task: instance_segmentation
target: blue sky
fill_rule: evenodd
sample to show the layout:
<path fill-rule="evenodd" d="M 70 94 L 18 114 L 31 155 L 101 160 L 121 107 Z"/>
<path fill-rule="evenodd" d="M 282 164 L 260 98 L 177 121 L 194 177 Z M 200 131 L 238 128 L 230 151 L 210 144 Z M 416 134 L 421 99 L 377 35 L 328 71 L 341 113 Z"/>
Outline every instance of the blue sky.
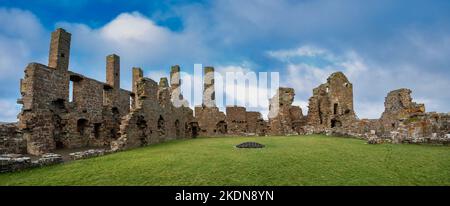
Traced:
<path fill-rule="evenodd" d="M 450 112 L 450 81 L 450 1 L 378 0 L 339 0 L 296 1 L 290 0 L 198 1 L 76 0 L 42 0 L 38 1 L 12 0 L 0 0 L 0 112 L 0 121 L 14 121 L 20 108 L 15 102 L 19 95 L 19 81 L 23 74 L 23 70 L 29 62 L 47 63 L 48 47 L 50 32 L 57 27 L 63 27 L 73 34 L 70 69 L 99 80 L 104 80 L 105 55 L 116 53 L 121 56 L 122 70 L 122 88 L 130 88 L 130 71 L 131 66 L 141 66 L 145 71 L 145 75 L 155 79 L 167 74 L 170 65 L 180 64 L 183 70 L 191 72 L 195 63 L 215 66 L 218 71 L 234 70 L 249 71 L 280 71 L 281 85 L 296 88 L 295 104 L 301 105 L 306 114 L 308 99 L 311 95 L 312 89 L 325 81 L 328 75 L 335 71 L 343 71 L 354 85 L 355 110 L 360 118 L 378 118 L 383 110 L 383 101 L 388 91 L 404 87 L 412 89 L 414 101 L 425 103 L 428 111 Z"/>

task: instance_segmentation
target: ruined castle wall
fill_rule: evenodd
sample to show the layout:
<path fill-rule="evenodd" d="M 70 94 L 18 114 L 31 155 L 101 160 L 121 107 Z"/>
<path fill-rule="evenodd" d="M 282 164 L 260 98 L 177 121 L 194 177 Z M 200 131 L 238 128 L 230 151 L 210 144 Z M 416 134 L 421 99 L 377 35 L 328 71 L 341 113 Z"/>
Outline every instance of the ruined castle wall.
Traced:
<path fill-rule="evenodd" d="M 17 101 L 23 105 L 22 110 L 19 116 L 19 128 L 27 142 L 27 152 L 36 155 L 47 153 L 56 149 L 92 146 L 103 146 L 108 145 L 110 141 L 117 138 L 121 120 L 123 116 L 129 113 L 131 92 L 120 89 L 120 58 L 116 55 L 108 55 L 107 60 L 107 84 L 68 70 L 70 54 L 70 34 L 61 29 L 57 29 L 52 35 L 49 58 L 49 66 L 36 63 L 29 64 L 25 70 L 25 76 L 20 83 L 22 98 Z"/>
<path fill-rule="evenodd" d="M 0 154 L 19 153 L 26 153 L 26 142 L 18 128 L 18 127 L 17 123 L 5 123 L 7 124 L 0 123 Z"/>
<path fill-rule="evenodd" d="M 269 129 L 268 132 L 272 135 L 292 135 L 298 133 L 294 129 L 293 121 L 298 120 L 299 117 L 294 117 L 296 112 L 299 114 L 302 112 L 296 111 L 301 108 L 297 107 L 292 109 L 292 105 L 294 98 L 295 94 L 294 89 L 290 88 L 279 88 L 277 92 L 274 97 L 270 99 L 269 112 L 269 121 L 268 125 Z"/>
<path fill-rule="evenodd" d="M 25 71 L 25 78 L 21 81 L 22 99 L 18 101 L 24 104 L 22 111 L 19 117 L 20 120 L 19 127 L 23 132 L 24 137 L 27 142 L 28 153 L 33 154 L 40 154 L 43 152 L 55 149 L 55 143 L 53 139 L 53 134 L 55 130 L 54 120 L 60 111 L 67 108 L 69 75 L 41 64 L 33 63 L 28 65 Z"/>
<path fill-rule="evenodd" d="M 332 74 L 331 74 L 326 83 L 321 85 L 313 90 L 313 95 L 309 100 L 309 106 L 307 121 L 309 126 L 314 127 L 316 131 L 324 131 L 325 129 L 341 127 L 344 125 L 350 125 L 357 119 L 353 107 L 353 86 L 348 80 L 342 72 L 337 72 Z"/>
<path fill-rule="evenodd" d="M 199 129 L 200 129 L 199 134 L 199 136 L 218 136 L 227 134 L 228 130 L 226 122 L 226 116 L 223 112 L 219 111 L 219 108 L 215 107 L 210 107 L 212 108 L 206 107 L 199 106 L 195 107 L 195 119 L 198 123 Z"/>
<path fill-rule="evenodd" d="M 425 112 L 425 106 L 422 104 L 418 104 L 412 101 L 411 93 L 412 91 L 408 89 L 400 89 L 389 92 L 385 99 L 385 110 L 382 115 L 380 119 L 381 127 L 380 129 L 386 134 L 383 135 L 388 135 L 392 131 L 396 129 L 399 125 L 400 120 L 406 120 L 410 118 L 413 118 L 418 115 L 423 115 Z"/>
<path fill-rule="evenodd" d="M 246 108 L 244 107 L 232 106 L 234 107 L 226 107 L 226 120 L 228 132 L 228 134 L 235 135 L 243 135 L 248 132 L 247 123 L 247 115 Z"/>
<path fill-rule="evenodd" d="M 400 89 L 389 92 L 385 100 L 385 110 L 380 119 L 367 120 L 367 119 L 353 121 L 345 124 L 341 127 L 330 129 L 326 134 L 351 136 L 368 140 L 369 143 L 391 142 L 394 143 L 419 143 L 446 144 L 450 144 L 450 132 L 449 128 L 450 122 L 450 115 L 437 113 L 425 113 L 425 106 L 412 101 L 411 95 L 411 90 L 407 89 Z"/>
<path fill-rule="evenodd" d="M 117 140 L 112 142 L 111 147 L 114 150 L 119 150 L 154 144 L 170 140 L 191 137 L 192 133 L 190 129 L 190 124 L 193 119 L 193 113 L 190 108 L 173 106 L 170 96 L 171 89 L 164 84 L 159 85 L 151 79 L 140 76 L 136 80 L 136 107 L 132 109 L 130 113 L 123 118 L 120 127 L 120 131 L 121 137 Z"/>
<path fill-rule="evenodd" d="M 246 113 L 247 127 L 247 131 L 248 133 L 252 133 L 257 134 L 257 132 L 259 125 L 259 121 L 263 119 L 262 118 L 261 113 L 257 112 L 249 112 L 251 111 L 247 112 Z"/>
<path fill-rule="evenodd" d="M 118 105 L 117 105 L 121 116 L 124 116 L 130 112 L 131 105 L 132 101 L 131 96 L 132 93 L 129 91 L 122 89 L 120 89 L 119 94 Z"/>

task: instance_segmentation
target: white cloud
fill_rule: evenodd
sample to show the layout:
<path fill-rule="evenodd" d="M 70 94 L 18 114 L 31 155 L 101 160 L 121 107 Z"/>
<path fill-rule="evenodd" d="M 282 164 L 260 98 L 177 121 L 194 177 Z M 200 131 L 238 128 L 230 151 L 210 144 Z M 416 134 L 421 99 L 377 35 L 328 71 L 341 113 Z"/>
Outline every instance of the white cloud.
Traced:
<path fill-rule="evenodd" d="M 32 13 L 18 9 L 10 9 L 0 8 L 0 74 L 0 80 L 5 80 L 18 79 L 23 72 L 27 62 L 31 62 L 32 60 L 43 59 L 40 57 L 32 56 L 35 52 L 41 52 L 47 50 L 42 48 L 43 44 L 39 42 L 44 35 L 45 31 L 37 18 Z"/>
<path fill-rule="evenodd" d="M 17 116 L 20 111 L 20 106 L 16 104 L 14 99 L 0 99 L 0 122 L 16 122 L 17 120 Z"/>
<path fill-rule="evenodd" d="M 71 70 L 82 73 L 88 76 L 93 77 L 103 81 L 105 76 L 104 65 L 104 59 L 107 54 L 115 53 L 121 57 L 122 80 L 131 79 L 131 68 L 137 66 L 142 68 L 146 74 L 151 76 L 157 82 L 162 75 L 161 70 L 167 70 L 168 74 L 170 64 L 193 63 L 200 63 L 206 60 L 215 53 L 208 48 L 204 43 L 202 38 L 193 31 L 188 31 L 174 32 L 165 27 L 157 25 L 153 20 L 137 12 L 122 13 L 108 23 L 99 28 L 92 28 L 84 24 L 65 22 L 60 22 L 56 25 L 65 28 L 68 32 L 72 33 Z"/>
<path fill-rule="evenodd" d="M 326 50 L 325 49 L 310 45 L 306 45 L 295 49 L 286 50 L 268 51 L 267 54 L 271 57 L 275 58 L 283 62 L 290 62 L 292 58 L 299 57 L 319 57 L 332 61 L 336 59 L 333 54 Z"/>
<path fill-rule="evenodd" d="M 17 115 L 20 110 L 20 105 L 16 104 L 16 99 L 19 95 L 19 81 L 27 64 L 34 61 L 40 62 L 45 61 L 48 53 L 48 46 L 41 41 L 46 34 L 46 32 L 38 19 L 30 12 L 18 9 L 10 9 L 0 8 L 0 83 L 0 121 L 5 121 L 10 122 L 17 121 Z"/>

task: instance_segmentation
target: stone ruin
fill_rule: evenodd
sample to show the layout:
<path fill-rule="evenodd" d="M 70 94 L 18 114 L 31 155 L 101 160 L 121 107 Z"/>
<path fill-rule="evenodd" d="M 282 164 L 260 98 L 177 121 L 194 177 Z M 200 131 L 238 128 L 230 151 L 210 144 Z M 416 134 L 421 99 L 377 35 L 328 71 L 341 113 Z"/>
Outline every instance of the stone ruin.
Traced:
<path fill-rule="evenodd" d="M 313 90 L 313 96 L 309 99 L 308 114 L 304 116 L 301 107 L 292 105 L 296 91 L 291 88 L 279 88 L 274 97 L 270 99 L 268 122 L 264 120 L 260 112 L 246 111 L 246 107 L 228 106 L 225 113 L 219 110 L 215 103 L 214 67 L 204 67 L 204 80 L 203 103 L 192 110 L 188 106 L 188 102 L 184 100 L 181 91 L 180 68 L 177 64 L 170 69 L 170 80 L 162 77 L 158 82 L 143 76 L 142 68 L 132 68 L 132 91 L 120 89 L 120 57 L 114 54 L 106 56 L 106 82 L 100 82 L 69 70 L 71 34 L 62 29 L 58 29 L 52 32 L 48 64 L 31 63 L 25 68 L 24 77 L 20 82 L 21 97 L 17 102 L 22 105 L 18 123 L 0 124 L 0 154 L 23 154 L 42 156 L 61 149 L 88 148 L 96 147 L 100 149 L 74 152 L 72 159 L 101 155 L 115 151 L 163 142 L 168 140 L 201 136 L 244 136 L 322 134 L 351 136 L 368 140 L 372 143 L 390 142 L 397 143 L 429 143 L 448 144 L 450 140 L 450 114 L 434 113 L 425 113 L 425 105 L 412 102 L 411 90 L 401 89 L 390 92 L 386 97 L 385 110 L 380 119 L 358 119 L 353 108 L 353 86 L 342 72 L 333 73 L 326 82 Z M 12 155 L 4 157 L 4 161 L 13 168 L 15 161 L 28 166 L 31 161 Z"/>
<path fill-rule="evenodd" d="M 301 108 L 298 106 L 292 106 L 294 99 L 295 94 L 294 89 L 290 88 L 279 88 L 276 93 L 274 97 L 269 100 L 269 110 L 268 119 L 269 117 L 268 126 L 268 130 L 270 135 L 297 135 L 303 133 L 303 126 L 305 125 L 306 119 L 303 115 Z"/>
<path fill-rule="evenodd" d="M 226 114 L 220 111 L 216 104 L 215 100 L 214 77 L 214 67 L 205 67 L 203 99 L 202 105 L 195 107 L 195 123 L 198 129 L 198 135 L 203 136 L 265 136 L 267 132 L 267 124 L 262 117 L 261 113 L 252 111 L 246 111 L 246 107 L 232 106 L 226 106 Z"/>

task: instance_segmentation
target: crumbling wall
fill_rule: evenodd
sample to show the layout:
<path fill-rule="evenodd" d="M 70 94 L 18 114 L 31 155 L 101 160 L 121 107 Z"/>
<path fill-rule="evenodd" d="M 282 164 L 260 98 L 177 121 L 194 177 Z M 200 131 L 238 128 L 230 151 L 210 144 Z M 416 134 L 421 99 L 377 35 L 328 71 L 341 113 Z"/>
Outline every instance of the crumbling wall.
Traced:
<path fill-rule="evenodd" d="M 425 105 L 416 103 L 412 101 L 411 90 L 403 88 L 389 92 L 385 100 L 385 110 L 379 120 L 379 127 L 377 131 L 378 136 L 383 139 L 388 139 L 395 143 L 446 143 L 450 140 L 449 119 L 449 114 L 429 113 L 425 113 Z"/>
<path fill-rule="evenodd" d="M 400 120 L 407 120 L 405 119 L 416 117 L 417 115 L 421 115 L 425 113 L 425 108 L 424 104 L 418 104 L 412 101 L 411 90 L 403 88 L 389 92 L 385 100 L 385 110 L 382 115 L 380 119 L 384 132 L 389 132 L 397 128 Z"/>
<path fill-rule="evenodd" d="M 218 107 L 216 107 L 197 106 L 196 108 L 195 106 L 195 119 L 197 123 L 198 121 L 199 131 L 198 135 L 201 136 L 217 136 L 224 135 L 228 133 L 228 130 L 226 120 L 226 116 L 224 113 L 220 111 Z"/>
<path fill-rule="evenodd" d="M 25 77 L 21 82 L 21 88 L 22 98 L 18 102 L 23 104 L 22 111 L 19 115 L 19 126 L 27 142 L 27 149 L 28 153 L 37 155 L 42 154 L 55 149 L 54 133 L 63 130 L 60 128 L 65 126 L 60 113 L 67 111 L 68 89 L 69 76 L 67 73 L 52 69 L 40 64 L 32 63 L 27 66 L 25 73 Z"/>
<path fill-rule="evenodd" d="M 410 89 L 401 89 L 390 92 L 386 97 L 384 113 L 379 120 L 358 120 L 353 109 L 353 86 L 342 72 L 337 72 L 330 75 L 326 82 L 313 90 L 313 95 L 309 100 L 309 111 L 307 117 L 303 116 L 301 108 L 297 106 L 292 106 L 295 94 L 293 88 L 279 88 L 276 95 L 270 99 L 269 112 L 269 121 L 264 121 L 259 112 L 247 112 L 244 107 L 226 107 L 226 115 L 220 111 L 215 102 L 214 67 L 205 67 L 203 99 L 202 105 L 195 107 L 195 118 L 181 92 L 180 67 L 176 65 L 171 67 L 169 83 L 168 78 L 161 78 L 159 83 L 144 77 L 141 68 L 133 68 L 132 75 L 133 80 L 131 92 L 120 88 L 120 57 L 114 54 L 106 56 L 106 83 L 95 80 L 69 70 L 71 34 L 62 29 L 58 29 L 52 32 L 48 66 L 31 62 L 25 69 L 24 77 L 20 82 L 21 97 L 17 102 L 23 105 L 17 126 L 7 125 L 0 125 L 0 153 L 27 153 L 35 155 L 41 155 L 57 149 L 109 145 L 116 150 L 152 144 L 172 139 L 203 136 L 244 135 L 287 135 L 321 133 L 354 136 L 359 138 L 388 140 L 393 142 L 444 143 L 449 141 L 449 114 L 425 113 L 425 105 L 412 102 Z"/>
<path fill-rule="evenodd" d="M 18 128 L 17 123 L 0 123 L 0 154 L 17 153 L 26 153 L 26 141 L 24 140 L 22 135 Z"/>
<path fill-rule="evenodd" d="M 174 139 L 187 138 L 192 137 L 191 124 L 193 120 L 193 113 L 191 109 L 186 107 L 175 107 L 171 101 L 171 93 L 166 81 L 162 80 L 159 85 L 151 79 L 141 76 L 132 84 L 136 85 L 136 106 L 131 111 L 122 121 L 120 129 L 120 138 L 112 142 L 111 147 L 112 150 L 119 150 L 154 144 Z"/>
<path fill-rule="evenodd" d="M 276 93 L 274 97 L 270 99 L 269 112 L 269 117 L 268 130 L 269 134 L 274 135 L 293 135 L 298 134 L 296 131 L 296 126 L 300 127 L 304 125 L 294 125 L 294 122 L 298 123 L 302 116 L 296 116 L 302 114 L 300 107 L 292 106 L 295 94 L 294 89 L 290 88 L 279 88 Z"/>
<path fill-rule="evenodd" d="M 247 119 L 247 115 L 246 108 L 244 107 L 233 106 L 231 107 L 226 107 L 226 121 L 228 130 L 228 134 L 235 135 L 244 135 L 248 132 Z"/>
<path fill-rule="evenodd" d="M 328 130 L 326 134 L 335 135 L 340 135 L 351 136 L 368 140 L 368 142 L 372 144 L 385 142 L 400 143 L 416 143 L 439 144 L 449 144 L 450 140 L 450 115 L 441 113 L 425 113 L 425 105 L 412 102 L 411 94 L 411 90 L 407 89 L 400 89 L 389 92 L 385 100 L 385 110 L 380 119 L 366 120 L 366 119 L 354 121 L 341 127 Z"/>
<path fill-rule="evenodd" d="M 247 112 L 246 113 L 247 127 L 247 131 L 248 135 L 254 135 L 261 136 L 265 136 L 267 132 L 267 124 L 265 120 L 263 118 L 260 112 L 249 111 Z"/>
<path fill-rule="evenodd" d="M 357 119 L 353 107 L 353 86 L 342 72 L 337 72 L 332 74 L 331 74 L 326 83 L 321 85 L 313 90 L 313 95 L 309 100 L 309 107 L 307 121 L 309 125 L 314 127 L 316 131 L 325 131 L 325 129 L 333 128 L 337 128 L 351 124 Z"/>
<path fill-rule="evenodd" d="M 195 115 L 195 121 L 197 122 L 199 129 L 198 136 L 220 136 L 228 134 L 228 128 L 226 116 L 223 111 L 222 113 L 216 105 L 215 97 L 214 74 L 214 67 L 205 67 L 204 70 L 203 88 L 203 92 L 202 105 L 194 107 Z"/>
<path fill-rule="evenodd" d="M 108 55 L 106 61 L 107 83 L 103 83 L 68 70 L 70 49 L 70 34 L 62 29 L 58 29 L 52 33 L 48 66 L 36 63 L 29 64 L 25 70 L 25 75 L 21 82 L 21 92 L 22 98 L 17 101 L 23 105 L 19 118 L 19 128 L 27 142 L 27 154 L 40 155 L 57 149 L 107 145 L 118 136 L 119 127 L 122 117 L 129 112 L 130 104 L 130 92 L 120 89 L 120 58 L 116 55 Z"/>

